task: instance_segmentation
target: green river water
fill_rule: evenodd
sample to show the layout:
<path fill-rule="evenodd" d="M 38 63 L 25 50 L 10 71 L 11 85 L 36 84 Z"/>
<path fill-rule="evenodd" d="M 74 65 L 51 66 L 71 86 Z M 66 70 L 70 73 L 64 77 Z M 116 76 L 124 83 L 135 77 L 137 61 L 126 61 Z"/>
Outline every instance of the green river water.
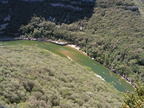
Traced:
<path fill-rule="evenodd" d="M 134 91 L 134 89 L 132 85 L 131 85 L 124 79 L 120 76 L 114 73 L 104 66 L 100 64 L 94 60 L 93 60 L 82 52 L 73 48 L 69 46 L 63 46 L 54 44 L 47 42 L 30 41 L 24 40 L 20 40 L 22 41 L 12 41 L 0 42 L 0 46 L 11 45 L 25 45 L 36 46 L 40 48 L 48 50 L 60 56 L 65 57 L 76 62 L 80 64 L 88 67 L 98 75 L 100 76 L 106 81 L 114 85 L 114 87 L 118 90 L 122 92 L 126 92 L 127 90 L 131 92 L 132 91 Z"/>

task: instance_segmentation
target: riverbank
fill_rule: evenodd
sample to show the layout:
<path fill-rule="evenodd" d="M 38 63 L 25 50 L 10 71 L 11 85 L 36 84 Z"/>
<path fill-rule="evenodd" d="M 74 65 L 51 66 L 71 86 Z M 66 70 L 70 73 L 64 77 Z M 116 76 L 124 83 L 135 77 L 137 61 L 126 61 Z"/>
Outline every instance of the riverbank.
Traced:
<path fill-rule="evenodd" d="M 29 40 L 38 41 L 43 41 L 52 43 L 60 45 L 67 45 L 69 43 L 60 41 L 54 41 L 49 39 L 41 38 L 29 38 L 17 37 L 13 37 L 15 38 L 9 37 L 11 38 L 0 38 L 0 41 L 10 41 L 23 40 L 27 40 L 31 41 Z"/>
<path fill-rule="evenodd" d="M 60 40 L 54 41 L 49 39 L 43 38 L 26 38 L 20 37 L 16 37 L 14 38 L 1 38 L 0 41 L 10 41 L 23 40 L 27 40 L 31 41 L 29 40 L 37 41 L 41 41 L 48 42 L 59 45 L 64 46 L 66 45 L 76 49 L 76 50 L 80 50 L 80 47 L 77 46 L 67 42 L 63 42 Z M 124 79 L 131 85 L 135 88 L 136 87 L 132 82 L 131 83 L 129 79 L 122 75 L 114 69 L 110 68 L 106 66 L 104 67 L 106 67 L 110 69 L 110 70 L 118 75 L 123 79 Z M 88 54 L 82 51 L 81 50 L 82 53 L 88 56 Z M 96 59 L 89 57 L 92 59 L 98 62 Z"/>

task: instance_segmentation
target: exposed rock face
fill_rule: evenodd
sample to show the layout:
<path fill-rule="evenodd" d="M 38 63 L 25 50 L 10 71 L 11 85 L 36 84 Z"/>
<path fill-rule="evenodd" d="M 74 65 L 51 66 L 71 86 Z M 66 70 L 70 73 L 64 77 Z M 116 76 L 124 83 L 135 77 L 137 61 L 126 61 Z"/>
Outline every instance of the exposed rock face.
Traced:
<path fill-rule="evenodd" d="M 49 21 L 54 22 L 59 25 L 63 23 L 71 23 L 80 19 L 82 19 L 85 17 L 89 18 L 92 14 L 93 12 L 93 8 L 95 5 L 96 4 L 92 2 L 94 2 L 97 0 L 0 0 L 0 5 L 3 6 L 3 10 L 0 8 L 0 34 L 14 32 L 18 33 L 17 29 L 18 30 L 22 24 L 27 24 L 27 22 L 34 16 L 32 15 L 41 16 L 45 18 Z M 6 12 L 2 12 L 4 10 Z M 82 28 L 81 29 L 82 31 Z"/>
<path fill-rule="evenodd" d="M 94 2 L 96 0 L 80 0 L 78 1 L 89 2 Z M 75 0 L 58 0 L 61 1 L 77 1 Z"/>
<path fill-rule="evenodd" d="M 73 5 L 69 5 L 57 3 L 52 3 L 49 5 L 56 7 L 62 7 L 72 9 L 77 11 L 81 11 L 82 9 L 82 8 L 71 6 Z"/>
<path fill-rule="evenodd" d="M 30 2 L 39 1 L 45 1 L 43 0 L 19 0 L 22 1 Z M 65 2 L 69 1 L 70 2 L 78 2 L 74 0 L 58 0 L 56 1 L 61 1 Z M 96 0 L 79 0 L 80 3 L 80 1 L 85 2 L 94 2 Z"/>
<path fill-rule="evenodd" d="M 95 2 L 95 0 L 81 0 L 77 1 L 73 0 L 55 0 L 57 1 L 70 2 L 74 4 L 76 4 L 74 3 L 78 4 L 78 2 Z M 19 1 L 32 2 L 41 2 L 45 0 L 19 0 Z M 4 4 L 9 3 L 10 0 L 0 0 L 0 3 Z"/>
<path fill-rule="evenodd" d="M 139 7 L 137 6 L 118 6 L 123 9 L 128 10 L 139 12 Z"/>
<path fill-rule="evenodd" d="M 125 7 L 126 9 L 134 11 L 138 11 L 139 9 L 139 7 L 137 6 L 129 6 Z"/>
<path fill-rule="evenodd" d="M 22 1 L 31 2 L 40 1 L 44 1 L 42 0 L 19 0 Z"/>
<path fill-rule="evenodd" d="M 0 0 L 0 3 L 4 4 L 9 3 L 9 0 Z"/>

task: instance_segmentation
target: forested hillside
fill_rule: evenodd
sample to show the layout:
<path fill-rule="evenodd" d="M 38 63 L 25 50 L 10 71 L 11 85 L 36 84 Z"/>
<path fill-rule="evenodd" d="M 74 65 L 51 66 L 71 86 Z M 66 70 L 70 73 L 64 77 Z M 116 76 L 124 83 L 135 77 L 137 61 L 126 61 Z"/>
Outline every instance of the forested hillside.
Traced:
<path fill-rule="evenodd" d="M 121 107 L 123 101 L 123 95 L 119 92 L 112 86 L 99 78 L 90 70 L 74 62 L 67 59 L 54 54 L 45 49 L 41 49 L 36 46 L 24 45 L 14 45 L 7 43 L 0 42 L 1 47 L 0 50 L 0 105 L 4 106 L 4 108 L 87 108 L 87 107 L 91 108 L 95 108 L 99 107 L 104 108 L 110 108 L 112 107 L 117 108 Z"/>
<path fill-rule="evenodd" d="M 77 2 L 73 4 L 69 1 L 65 2 L 59 1 L 49 1 L 49 0 L 42 2 L 25 2 L 17 0 L 13 0 L 6 4 L 0 4 L 0 10 L 2 13 L 0 16 L 0 21 L 8 15 L 6 14 L 10 14 L 10 21 L 4 21 L 3 24 L 9 24 L 5 30 L 1 30 L 7 34 L 13 34 L 17 33 L 21 25 L 29 24 L 21 27 L 21 32 L 27 37 L 45 38 L 58 39 L 63 39 L 77 45 L 90 56 L 94 58 L 98 61 L 114 71 L 119 73 L 124 76 L 129 78 L 129 80 L 133 82 L 137 82 L 138 80 L 143 81 L 144 71 L 144 43 L 143 45 L 144 37 L 144 21 L 140 9 L 133 0 L 98 0 L 94 3 L 90 2 Z M 31 21 L 29 20 L 34 16 L 42 17 L 40 18 L 35 17 Z M 56 5 L 56 3 L 63 6 Z M 69 7 L 69 3 L 71 7 Z"/>
<path fill-rule="evenodd" d="M 56 39 L 62 39 L 73 43 L 81 47 L 81 49 L 85 52 L 90 56 L 106 66 L 115 72 L 119 73 L 124 76 L 128 78 L 129 81 L 135 82 L 139 81 L 143 81 L 144 71 L 144 31 L 144 21 L 138 8 L 133 2 L 125 0 L 126 1 L 115 1 L 97 0 L 96 2 L 96 6 L 94 7 L 92 16 L 89 18 L 84 18 L 70 24 L 66 24 L 62 23 L 61 25 L 57 25 L 54 23 L 47 21 L 43 18 L 34 17 L 28 25 L 24 26 L 21 27 L 22 32 L 25 36 L 26 37 L 45 38 Z"/>

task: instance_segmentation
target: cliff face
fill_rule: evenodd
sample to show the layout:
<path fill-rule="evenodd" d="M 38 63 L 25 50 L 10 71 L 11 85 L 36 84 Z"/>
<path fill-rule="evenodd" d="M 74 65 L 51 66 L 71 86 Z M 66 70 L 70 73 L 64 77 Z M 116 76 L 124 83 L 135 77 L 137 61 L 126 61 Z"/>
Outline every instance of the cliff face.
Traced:
<path fill-rule="evenodd" d="M 0 14 L 1 12 L 0 19 L 0 33 L 15 33 L 15 32 L 17 33 L 20 26 L 24 24 L 24 25 L 28 23 L 33 16 L 38 16 L 45 17 L 46 20 L 54 22 L 57 24 L 67 23 L 71 23 L 84 18 L 84 17 L 89 18 L 91 17 L 95 4 L 94 1 L 96 0 L 78 0 L 80 1 L 74 0 L 12 0 L 14 1 L 8 0 L 0 0 Z M 8 17 L 6 16 L 11 16 L 10 19 L 11 20 L 6 21 L 4 20 Z"/>
<path fill-rule="evenodd" d="M 56 0 L 59 1 L 78 1 L 76 0 Z M 78 0 L 81 1 L 90 1 L 90 2 L 95 0 Z"/>
<path fill-rule="evenodd" d="M 22 1 L 30 2 L 41 1 L 45 1 L 43 0 L 19 0 Z"/>
<path fill-rule="evenodd" d="M 0 0 L 0 3 L 4 4 L 9 3 L 9 0 Z"/>
<path fill-rule="evenodd" d="M 78 0 L 80 1 L 72 0 L 53 0 L 53 2 L 57 1 L 58 2 L 62 2 L 60 1 L 65 2 L 71 2 L 75 3 L 80 2 L 95 2 L 95 0 Z M 48 1 L 50 0 L 19 0 L 19 1 L 32 2 L 37 2 Z M 0 0 L 0 3 L 4 4 L 9 3 L 10 0 Z"/>
<path fill-rule="evenodd" d="M 94 2 L 96 0 L 79 0 L 79 1 L 73 0 L 55 0 L 57 1 L 70 2 L 81 2 L 81 1 L 84 2 Z M 39 1 L 45 1 L 43 0 L 19 0 L 22 1 L 30 2 Z M 7 0 L 5 0 L 5 1 L 6 1 Z"/>

